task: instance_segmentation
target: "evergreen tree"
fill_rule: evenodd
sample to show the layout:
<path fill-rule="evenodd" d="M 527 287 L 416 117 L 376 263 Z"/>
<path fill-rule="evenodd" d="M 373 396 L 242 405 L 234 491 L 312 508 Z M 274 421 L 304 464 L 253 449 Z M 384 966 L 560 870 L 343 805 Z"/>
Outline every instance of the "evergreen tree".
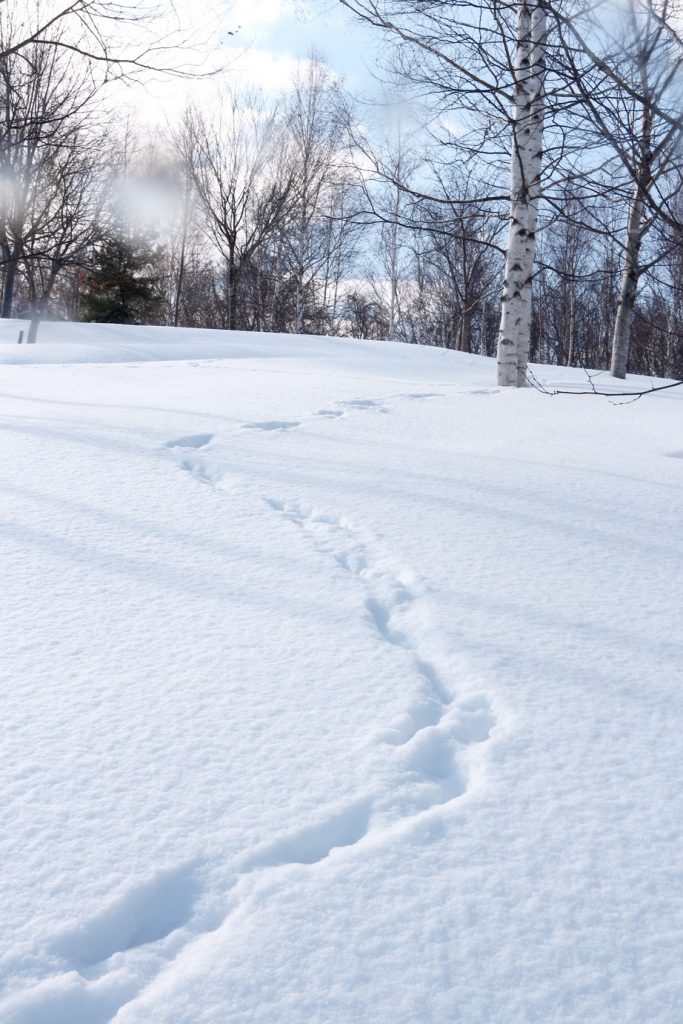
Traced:
<path fill-rule="evenodd" d="M 158 277 L 151 271 L 155 258 L 155 251 L 149 243 L 142 239 L 123 238 L 119 236 L 104 239 L 95 254 L 85 293 L 82 298 L 83 319 L 87 321 L 125 324 L 148 323 L 158 312 L 161 299 L 158 288 Z"/>

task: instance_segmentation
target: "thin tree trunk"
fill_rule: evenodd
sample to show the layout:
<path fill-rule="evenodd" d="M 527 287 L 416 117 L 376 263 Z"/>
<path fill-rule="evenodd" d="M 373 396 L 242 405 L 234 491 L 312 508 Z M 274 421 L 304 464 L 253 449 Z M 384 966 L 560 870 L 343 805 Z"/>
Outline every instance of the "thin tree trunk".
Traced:
<path fill-rule="evenodd" d="M 493 350 L 489 345 L 489 336 L 487 318 L 488 320 L 488 303 L 485 298 L 481 305 L 480 313 L 479 342 L 479 354 L 487 356 L 491 355 Z"/>
<path fill-rule="evenodd" d="M 270 302 L 269 329 L 271 332 L 275 331 L 275 322 L 278 294 L 279 296 L 280 279 L 281 243 L 282 242 L 278 241 L 278 246 L 276 251 L 275 262 L 272 275 L 273 281 Z"/>
<path fill-rule="evenodd" d="M 498 351 L 498 384 L 502 386 L 525 386 L 530 344 L 532 279 L 535 253 L 535 237 L 540 191 L 543 133 L 546 21 L 545 11 L 540 0 L 525 0 L 518 10 L 515 62 L 515 98 L 512 116 L 511 193 L 508 243 L 506 252 Z"/>
<path fill-rule="evenodd" d="M 59 273 L 62 267 L 54 261 L 52 267 L 39 296 L 35 294 L 35 285 L 31 286 L 33 294 L 31 305 L 31 317 L 27 339 L 28 344 L 36 344 L 40 323 L 48 306 Z"/>
<path fill-rule="evenodd" d="M 237 272 L 233 260 L 231 259 L 228 266 L 228 296 L 228 330 L 235 330 L 237 323 Z"/>
<path fill-rule="evenodd" d="M 566 361 L 566 366 L 572 366 L 574 359 L 575 327 L 575 292 L 573 280 L 570 285 L 569 302 L 568 327 L 567 352 Z"/>
<path fill-rule="evenodd" d="M 41 319 L 40 311 L 34 311 L 30 321 L 27 337 L 27 344 L 33 344 L 37 342 L 38 331 Z"/>
<path fill-rule="evenodd" d="M 48 296 L 44 294 L 40 299 L 36 298 L 31 302 L 31 316 L 26 340 L 28 345 L 36 343 L 38 335 L 38 331 Z"/>
<path fill-rule="evenodd" d="M 296 258 L 295 310 L 295 314 L 294 333 L 298 335 L 303 334 L 304 314 L 304 286 L 305 266 L 304 261 L 305 239 L 306 227 L 304 222 L 305 212 L 306 194 L 304 191 L 304 214 L 298 228 L 298 238 Z"/>
<path fill-rule="evenodd" d="M 9 319 L 12 315 L 17 266 L 17 260 L 16 256 L 9 259 L 6 265 L 2 304 L 2 308 L 0 312 L 0 317 Z"/>
<path fill-rule="evenodd" d="M 394 341 L 396 336 L 398 287 L 398 227 L 397 222 L 400 210 L 400 192 L 397 188 L 390 234 L 390 299 L 388 340 Z M 400 173 L 400 157 L 399 159 L 399 175 Z"/>
<path fill-rule="evenodd" d="M 457 346 L 457 350 L 463 352 L 470 352 L 470 329 L 471 309 L 467 305 L 463 310 L 460 319 L 460 323 Z"/>
<path fill-rule="evenodd" d="M 632 322 L 638 282 L 640 275 L 638 260 L 643 232 L 643 202 L 638 189 L 633 196 L 628 222 L 624 255 L 624 263 L 617 309 L 612 340 L 612 350 L 610 374 L 623 380 L 626 375 Z"/>
<path fill-rule="evenodd" d="M 674 316 L 673 303 L 668 308 L 666 319 L 665 335 L 663 351 L 661 354 L 660 367 L 660 375 L 666 378 L 671 375 L 670 370 L 671 365 L 672 347 L 671 341 L 674 327 Z"/>
<path fill-rule="evenodd" d="M 186 239 L 185 234 L 183 234 L 177 280 L 174 307 L 173 325 L 177 328 L 179 321 L 179 316 L 181 299 L 185 273 Z"/>
<path fill-rule="evenodd" d="M 674 291 L 674 295 L 667 317 L 665 359 L 663 376 L 668 378 L 673 377 L 674 361 L 674 355 L 678 342 L 678 324 L 680 323 L 679 304 L 677 297 L 677 289 L 675 286 Z"/>
<path fill-rule="evenodd" d="M 303 330 L 304 314 L 304 296 L 303 273 L 303 269 L 300 265 L 297 269 L 295 293 L 295 316 L 294 333 L 298 335 L 302 334 Z"/>

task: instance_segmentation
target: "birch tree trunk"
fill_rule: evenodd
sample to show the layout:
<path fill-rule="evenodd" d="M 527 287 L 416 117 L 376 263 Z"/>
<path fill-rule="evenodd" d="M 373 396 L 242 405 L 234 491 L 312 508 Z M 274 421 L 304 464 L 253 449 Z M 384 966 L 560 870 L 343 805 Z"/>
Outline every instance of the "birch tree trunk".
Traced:
<path fill-rule="evenodd" d="M 546 15 L 541 0 L 523 0 L 518 10 L 514 73 L 515 93 L 512 115 L 511 179 L 509 232 L 506 253 L 499 336 L 497 381 L 500 386 L 524 386 L 529 355 L 531 324 L 531 298 L 542 159 L 546 29 Z"/>
<path fill-rule="evenodd" d="M 610 372 L 612 376 L 622 379 L 626 377 L 633 314 L 640 271 L 638 258 L 643 234 L 644 204 L 637 188 L 632 200 L 627 229 L 623 269 L 612 341 L 612 350 Z"/>

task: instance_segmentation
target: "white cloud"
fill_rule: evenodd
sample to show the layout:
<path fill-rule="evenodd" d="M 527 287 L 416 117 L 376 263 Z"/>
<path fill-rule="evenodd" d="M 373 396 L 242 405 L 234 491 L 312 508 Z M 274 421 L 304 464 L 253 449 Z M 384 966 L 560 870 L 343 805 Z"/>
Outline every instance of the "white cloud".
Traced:
<path fill-rule="evenodd" d="M 224 12 L 225 19 L 233 24 L 240 32 L 250 30 L 277 23 L 285 14 L 290 5 L 284 0 L 235 0 Z"/>
<path fill-rule="evenodd" d="M 286 53 L 279 53 L 255 47 L 251 47 L 241 51 L 235 50 L 229 54 L 228 74 L 241 85 L 260 87 L 265 92 L 278 92 L 290 88 L 296 68 L 303 62 Z"/>
<path fill-rule="evenodd" d="M 177 16 L 168 16 L 153 26 L 157 36 L 166 32 L 173 33 L 175 39 L 187 39 L 190 49 L 175 51 L 178 63 L 193 65 L 200 75 L 220 68 L 217 74 L 207 77 L 184 78 L 164 75 L 147 76 L 146 84 L 123 90 L 121 104 L 150 126 L 176 121 L 190 100 L 210 106 L 218 91 L 228 85 L 232 87 L 260 88 L 266 94 L 280 93 L 289 87 L 297 67 L 313 49 L 320 48 L 336 65 L 341 57 L 341 74 L 350 56 L 359 54 L 358 36 L 351 31 L 348 21 L 337 26 L 338 12 L 321 12 L 306 0 L 176 0 L 174 6 Z"/>
<path fill-rule="evenodd" d="M 224 70 L 215 76 L 202 80 L 180 80 L 158 81 L 150 84 L 143 90 L 138 86 L 129 94 L 128 102 L 140 119 L 151 125 L 178 120 L 187 104 L 192 101 L 209 106 L 214 102 L 220 90 L 227 85 L 238 89 L 251 88 L 259 89 L 267 95 L 279 95 L 291 87 L 297 67 L 302 67 L 306 61 L 286 53 L 280 53 L 254 46 L 240 49 L 236 47 L 224 48 L 219 56 Z"/>

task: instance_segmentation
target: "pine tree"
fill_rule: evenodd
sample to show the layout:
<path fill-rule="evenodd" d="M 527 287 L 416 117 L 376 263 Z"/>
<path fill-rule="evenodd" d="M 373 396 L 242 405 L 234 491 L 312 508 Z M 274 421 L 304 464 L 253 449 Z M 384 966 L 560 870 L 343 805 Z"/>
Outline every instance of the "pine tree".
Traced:
<path fill-rule="evenodd" d="M 125 324 L 148 323 L 158 311 L 161 300 L 158 289 L 158 278 L 150 270 L 155 258 L 154 248 L 146 240 L 117 237 L 111 237 L 103 240 L 95 255 L 85 291 L 82 297 L 83 319 L 87 321 Z"/>

